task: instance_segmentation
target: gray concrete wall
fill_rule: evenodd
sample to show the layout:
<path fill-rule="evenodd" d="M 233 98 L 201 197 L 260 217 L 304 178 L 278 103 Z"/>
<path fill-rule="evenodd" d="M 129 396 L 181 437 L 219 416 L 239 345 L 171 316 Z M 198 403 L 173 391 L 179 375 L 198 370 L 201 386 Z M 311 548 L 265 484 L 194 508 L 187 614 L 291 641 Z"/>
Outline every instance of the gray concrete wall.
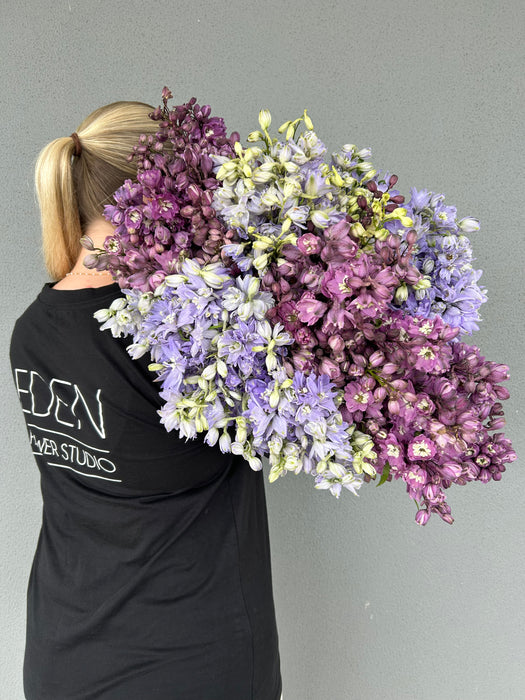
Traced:
<path fill-rule="evenodd" d="M 374 166 L 398 174 L 398 186 L 408 199 L 411 185 L 443 193 L 461 217 L 471 215 L 481 220 L 481 231 L 470 236 L 490 299 L 482 308 L 481 330 L 470 339 L 486 357 L 509 365 L 511 399 L 505 402 L 507 433 L 519 455 L 522 448 L 524 368 L 523 357 L 523 100 L 523 3 L 512 1 L 499 6 L 492 2 L 361 2 L 332 0 L 322 3 L 189 2 L 70 0 L 66 2 L 35 1 L 3 6 L 1 34 L 2 200 L 2 375 L 1 566 L 0 697 L 21 700 L 26 587 L 41 520 L 39 481 L 8 365 L 8 345 L 12 325 L 47 280 L 40 254 L 39 214 L 33 187 L 33 166 L 37 153 L 49 140 L 71 133 L 92 109 L 120 98 L 160 103 L 162 86 L 169 85 L 178 104 L 194 96 L 245 140 L 263 106 L 271 111 L 275 127 L 307 110 L 319 135 L 331 152 L 348 142 L 371 147 Z M 519 700 L 525 698 L 523 593 L 525 580 L 521 463 L 512 464 L 500 483 L 472 484 L 447 492 L 456 522 L 450 527 L 435 515 L 424 529 L 414 523 L 415 508 L 400 481 L 377 488 L 365 485 L 357 498 L 345 490 L 339 501 L 328 493 L 314 490 L 311 478 L 290 474 L 267 487 L 276 607 L 279 627 L 285 700 Z"/>

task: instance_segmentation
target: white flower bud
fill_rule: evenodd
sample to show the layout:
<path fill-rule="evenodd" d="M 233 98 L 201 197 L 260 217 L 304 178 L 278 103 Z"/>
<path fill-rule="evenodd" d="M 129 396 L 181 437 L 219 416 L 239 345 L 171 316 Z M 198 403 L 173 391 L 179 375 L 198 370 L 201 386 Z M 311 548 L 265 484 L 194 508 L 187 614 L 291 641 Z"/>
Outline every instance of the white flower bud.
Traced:
<path fill-rule="evenodd" d="M 232 443 L 230 434 L 226 431 L 221 434 L 219 441 L 219 445 L 221 452 L 226 453 L 230 452 L 231 445 Z"/>
<path fill-rule="evenodd" d="M 317 473 L 321 474 L 325 472 L 327 468 L 327 464 L 326 461 L 322 460 L 317 464 L 316 469 Z"/>
<path fill-rule="evenodd" d="M 260 286 L 260 279 L 257 277 L 252 277 L 252 278 L 249 283 L 247 293 L 250 298 L 254 296 L 259 290 Z"/>
<path fill-rule="evenodd" d="M 408 289 L 406 284 L 402 283 L 396 290 L 394 298 L 398 303 L 402 303 L 406 301 L 408 298 Z"/>
<path fill-rule="evenodd" d="M 330 219 L 329 215 L 322 210 L 310 210 L 310 219 L 318 229 L 319 228 L 325 229 L 329 225 Z"/>
<path fill-rule="evenodd" d="M 110 310 L 108 309 L 101 309 L 94 312 L 93 317 L 98 321 L 102 323 L 107 321 L 112 315 Z"/>
<path fill-rule="evenodd" d="M 431 258 L 426 258 L 423 263 L 422 268 L 422 269 L 425 274 L 429 274 L 434 268 L 434 264 L 435 266 L 434 260 Z"/>
<path fill-rule="evenodd" d="M 243 444 L 237 441 L 231 443 L 231 447 L 230 450 L 232 454 L 241 455 L 243 455 L 244 451 L 244 449 Z"/>
<path fill-rule="evenodd" d="M 266 171 L 261 168 L 256 168 L 252 175 L 252 179 L 255 184 L 264 184 L 270 181 L 276 177 L 273 172 Z"/>
<path fill-rule="evenodd" d="M 120 325 L 125 325 L 130 323 L 131 321 L 131 315 L 128 309 L 122 309 L 118 311 L 117 312 L 115 316 L 117 321 Z"/>
<path fill-rule="evenodd" d="M 209 365 L 202 371 L 201 376 L 204 380 L 210 381 L 214 379 L 216 375 L 217 369 L 217 363 L 212 363 Z"/>
<path fill-rule="evenodd" d="M 262 469 L 262 462 L 260 458 L 256 457 L 249 457 L 248 459 L 249 465 L 253 471 L 261 471 Z"/>
<path fill-rule="evenodd" d="M 276 369 L 277 365 L 277 359 L 275 353 L 271 352 L 272 353 L 269 352 L 266 357 L 265 362 L 267 368 L 269 372 L 271 372 Z"/>
<path fill-rule="evenodd" d="M 172 287 L 176 288 L 180 284 L 187 281 L 188 278 L 182 274 L 172 274 L 165 277 L 163 281 L 166 285 Z"/>
<path fill-rule="evenodd" d="M 277 383 L 276 384 L 270 395 L 269 400 L 269 404 L 271 408 L 275 408 L 278 405 L 280 397 L 279 389 Z"/>
<path fill-rule="evenodd" d="M 137 307 L 140 313 L 143 314 L 147 313 L 150 309 L 152 305 L 153 301 L 151 293 L 146 293 L 141 295 L 138 302 Z"/>
<path fill-rule="evenodd" d="M 271 121 L 271 114 L 269 110 L 265 109 L 261 109 L 258 116 L 258 120 L 262 130 L 266 130 L 270 127 Z"/>
<path fill-rule="evenodd" d="M 260 271 L 267 267 L 268 263 L 268 254 L 264 254 L 254 258 L 253 262 L 253 266 L 259 271 Z"/>
<path fill-rule="evenodd" d="M 470 217 L 462 218 L 458 223 L 458 228 L 465 233 L 471 233 L 480 230 L 480 223 L 478 219 Z"/>
<path fill-rule="evenodd" d="M 203 279 L 207 285 L 214 289 L 220 289 L 228 278 L 228 276 L 224 275 L 222 276 L 210 270 L 202 269 L 201 275 Z"/>
<path fill-rule="evenodd" d="M 133 359 L 137 359 L 143 356 L 147 351 L 149 347 L 148 343 L 144 342 L 139 343 L 133 343 L 127 346 L 126 349 L 128 353 Z"/>
<path fill-rule="evenodd" d="M 264 137 L 263 133 L 257 130 L 249 133 L 247 137 L 247 141 L 250 142 L 255 142 L 259 140 L 262 140 Z"/>
<path fill-rule="evenodd" d="M 120 297 L 116 299 L 111 303 L 109 308 L 114 311 L 118 311 L 123 309 L 125 308 L 127 304 L 127 300 L 124 298 Z"/>
<path fill-rule="evenodd" d="M 206 418 L 202 415 L 198 412 L 195 418 L 195 427 L 198 433 L 202 432 L 208 428 L 208 424 Z"/>
<path fill-rule="evenodd" d="M 330 470 L 334 475 L 335 476 L 339 478 L 343 478 L 345 476 L 346 472 L 346 471 L 342 465 L 338 463 L 334 462 L 333 461 L 330 465 Z"/>
<path fill-rule="evenodd" d="M 164 292 L 167 286 L 164 280 L 155 288 L 155 289 L 152 293 L 154 297 L 161 297 Z"/>
<path fill-rule="evenodd" d="M 227 366 L 225 362 L 221 359 L 217 359 L 217 371 L 221 377 L 225 378 L 227 376 L 228 372 Z"/>
<path fill-rule="evenodd" d="M 217 428 L 213 427 L 208 430 L 208 431 L 205 437 L 205 441 L 210 445 L 212 446 L 216 444 L 218 439 L 219 439 L 219 432 Z"/>

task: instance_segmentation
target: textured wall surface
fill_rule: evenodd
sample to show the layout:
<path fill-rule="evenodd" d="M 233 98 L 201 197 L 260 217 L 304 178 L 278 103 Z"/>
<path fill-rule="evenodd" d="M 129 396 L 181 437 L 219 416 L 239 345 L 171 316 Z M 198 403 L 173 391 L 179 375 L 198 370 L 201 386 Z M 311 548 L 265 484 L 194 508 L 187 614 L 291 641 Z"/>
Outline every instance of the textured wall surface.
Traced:
<path fill-rule="evenodd" d="M 14 321 L 34 298 L 47 278 L 41 258 L 39 216 L 32 183 L 35 155 L 50 139 L 70 134 L 95 107 L 123 98 L 160 104 L 162 86 L 169 85 L 176 105 L 194 96 L 246 139 L 262 106 L 272 111 L 274 132 L 283 121 L 300 116 L 305 106 L 330 153 L 348 142 L 371 148 L 374 167 L 398 174 L 398 187 L 408 200 L 412 186 L 446 194 L 446 203 L 456 205 L 459 218 L 472 215 L 481 221 L 481 231 L 470 235 L 489 301 L 482 306 L 480 330 L 469 339 L 487 358 L 509 364 L 511 398 L 504 402 L 508 434 L 519 456 L 523 447 L 523 261 L 525 257 L 522 226 L 523 166 L 523 4 L 515 1 L 499 6 L 492 2 L 344 2 L 206 2 L 35 0 L 3 8 L 0 83 L 3 155 L 2 278 L 2 461 L 0 498 L 2 574 L 0 589 L 1 698 L 21 700 L 26 587 L 41 520 L 39 481 L 8 364 L 8 343 Z M 276 607 L 279 626 L 285 700 L 520 700 L 525 698 L 523 591 L 525 583 L 523 477 L 520 460 L 509 466 L 501 482 L 451 488 L 447 495 L 456 521 L 451 527 L 434 515 L 424 529 L 414 523 L 415 508 L 400 481 L 361 489 L 359 498 L 344 490 L 340 499 L 314 489 L 311 477 L 290 474 L 267 487 Z"/>

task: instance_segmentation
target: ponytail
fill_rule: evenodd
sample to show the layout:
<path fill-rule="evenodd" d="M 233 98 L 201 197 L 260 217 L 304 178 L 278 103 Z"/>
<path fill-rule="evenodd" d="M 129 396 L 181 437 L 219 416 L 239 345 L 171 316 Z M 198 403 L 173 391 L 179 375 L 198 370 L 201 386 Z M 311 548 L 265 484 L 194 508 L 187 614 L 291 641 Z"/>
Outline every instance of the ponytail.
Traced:
<path fill-rule="evenodd" d="M 42 253 L 46 269 L 52 280 L 62 279 L 77 261 L 82 249 L 80 239 L 91 222 L 103 216 L 104 205 L 112 203 L 112 195 L 128 178 L 135 179 L 137 172 L 136 159 L 130 162 L 126 160 L 139 140 L 141 134 L 155 134 L 159 123 L 148 116 L 155 108 L 146 103 L 118 101 L 104 106 L 91 113 L 76 130 L 81 144 L 80 156 L 75 156 L 76 144 L 72 137 L 59 137 L 51 142 L 40 151 L 35 164 L 35 187 L 40 209 L 42 236 Z"/>

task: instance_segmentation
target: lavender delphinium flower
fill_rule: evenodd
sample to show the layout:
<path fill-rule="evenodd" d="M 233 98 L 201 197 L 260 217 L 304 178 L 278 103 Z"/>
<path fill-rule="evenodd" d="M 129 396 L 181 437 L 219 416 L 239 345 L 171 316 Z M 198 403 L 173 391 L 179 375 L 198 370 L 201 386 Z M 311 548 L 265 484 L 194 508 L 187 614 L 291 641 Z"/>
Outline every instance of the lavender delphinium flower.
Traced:
<path fill-rule="evenodd" d="M 356 493 L 363 480 L 352 469 L 352 450 L 347 425 L 336 410 L 337 391 L 326 376 L 304 378 L 298 373 L 292 381 L 288 378 L 281 362 L 283 352 L 292 339 L 279 324 L 272 325 L 263 317 L 274 302 L 269 292 L 260 291 L 260 280 L 250 275 L 231 278 L 226 268 L 217 263 L 201 266 L 193 260 L 184 260 L 180 272 L 166 277 L 153 293 L 144 294 L 137 291 L 128 294 L 128 306 L 122 300 L 103 315 L 108 328 L 134 334 L 134 341 L 127 349 L 134 357 L 148 349 L 153 361 L 150 365 L 162 387 L 160 394 L 166 403 L 158 412 L 167 430 L 178 429 L 181 437 L 194 438 L 197 432 L 205 431 L 205 441 L 244 456 L 254 469 L 261 469 L 261 456 L 268 456 L 272 465 L 271 482 L 288 470 L 315 472 L 317 488 L 329 488 L 338 496 L 342 485 Z M 231 422 L 236 430 L 234 442 L 227 430 Z M 124 311 L 125 315 L 121 324 L 116 315 Z M 128 317 L 136 320 L 135 325 L 129 325 Z M 281 438 L 277 451 L 275 437 Z"/>
<path fill-rule="evenodd" d="M 456 217 L 456 207 L 444 205 L 444 196 L 425 190 L 418 191 L 411 187 L 411 198 L 406 205 L 407 213 L 413 220 L 413 227 L 418 235 L 414 256 L 414 263 L 417 268 L 429 276 L 432 285 L 427 288 L 418 290 L 407 290 L 407 298 L 398 306 L 412 314 L 430 317 L 438 315 L 451 326 L 460 328 L 463 333 L 470 334 L 480 327 L 476 324 L 480 320 L 479 309 L 482 303 L 487 302 L 486 288 L 477 284 L 483 271 L 473 269 L 472 263 L 473 259 L 471 243 L 465 234 L 479 230 L 479 221 L 471 217 L 467 217 L 457 222 Z"/>

